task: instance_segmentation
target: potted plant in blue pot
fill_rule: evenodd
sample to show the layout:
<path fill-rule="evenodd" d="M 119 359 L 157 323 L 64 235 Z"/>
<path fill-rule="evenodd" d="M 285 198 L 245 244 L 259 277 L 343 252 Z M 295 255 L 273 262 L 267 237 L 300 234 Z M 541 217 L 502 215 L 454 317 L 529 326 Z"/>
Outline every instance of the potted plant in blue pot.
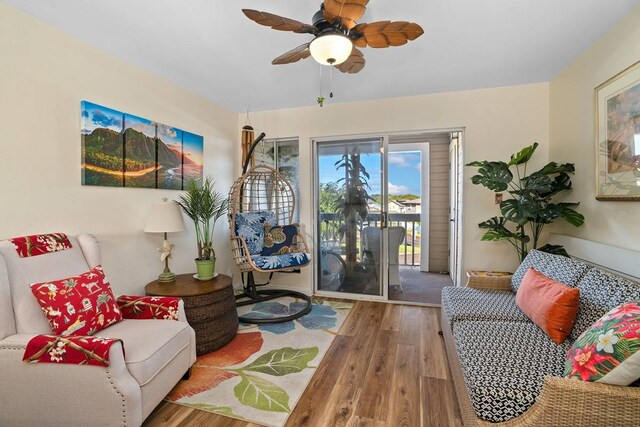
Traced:
<path fill-rule="evenodd" d="M 217 220 L 227 213 L 227 199 L 223 194 L 216 191 L 214 187 L 214 179 L 209 176 L 202 181 L 188 179 L 186 187 L 186 193 L 180 196 L 176 202 L 180 205 L 189 218 L 193 221 L 195 228 L 197 243 L 198 256 L 195 260 L 197 269 L 197 279 L 206 280 L 215 277 L 215 265 L 216 257 L 213 245 L 213 234 Z"/>

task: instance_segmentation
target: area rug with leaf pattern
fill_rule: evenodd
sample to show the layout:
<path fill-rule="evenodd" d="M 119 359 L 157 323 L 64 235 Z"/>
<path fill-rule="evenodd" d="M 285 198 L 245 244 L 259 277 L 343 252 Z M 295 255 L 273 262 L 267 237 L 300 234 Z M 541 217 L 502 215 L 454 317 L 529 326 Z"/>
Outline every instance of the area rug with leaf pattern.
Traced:
<path fill-rule="evenodd" d="M 218 414 L 268 426 L 283 426 L 301 396 L 352 307 L 351 303 L 323 300 L 315 300 L 309 314 L 293 321 L 269 325 L 241 325 L 237 337 L 226 346 L 209 354 L 199 356 L 193 366 L 190 379 L 179 383 L 166 398 L 171 402 Z M 264 318 L 283 315 L 298 311 L 304 303 L 290 299 L 284 298 L 277 301 L 270 301 L 239 308 L 239 313 Z"/>

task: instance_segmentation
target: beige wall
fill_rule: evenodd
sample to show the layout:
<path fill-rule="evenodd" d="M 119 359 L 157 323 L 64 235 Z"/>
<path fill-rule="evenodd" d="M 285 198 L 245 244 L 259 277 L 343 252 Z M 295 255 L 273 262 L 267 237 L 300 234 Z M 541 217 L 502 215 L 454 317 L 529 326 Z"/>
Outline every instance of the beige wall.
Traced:
<path fill-rule="evenodd" d="M 203 135 L 205 140 L 205 172 L 215 172 L 219 190 L 227 192 L 235 175 L 234 164 L 238 135 L 238 116 L 155 76 L 88 45 L 10 7 L 0 4 L 0 191 L 3 203 L 0 213 L 0 238 L 43 232 L 92 233 L 97 235 L 102 244 L 104 266 L 116 293 L 142 293 L 144 284 L 155 278 L 161 269 L 157 248 L 161 241 L 161 235 L 147 235 L 142 231 L 149 207 L 164 196 L 175 199 L 179 191 L 80 186 L 80 102 L 84 99 Z M 188 231 L 170 236 L 176 248 L 170 265 L 175 273 L 194 272 L 195 242 L 191 224 L 187 223 Z M 218 224 L 216 246 L 221 271 L 225 273 L 231 264 L 226 221 Z"/>
<path fill-rule="evenodd" d="M 319 137 L 465 127 L 464 154 L 466 161 L 481 159 L 508 159 L 511 153 L 537 140 L 541 145 L 533 163 L 541 166 L 546 162 L 548 146 L 548 83 L 527 85 L 438 94 L 339 104 L 327 103 L 323 108 L 319 106 L 251 113 L 251 121 L 257 133 L 264 131 L 269 138 L 284 137 L 299 137 L 301 158 L 301 221 L 308 234 L 312 234 L 312 138 Z M 468 179 L 471 170 L 465 168 L 463 235 L 464 268 L 511 269 L 517 266 L 517 259 L 508 244 L 480 242 L 481 232 L 476 224 L 498 213 L 493 201 L 493 194 L 488 190 L 473 186 Z M 312 278 L 312 269 L 306 268 L 301 275 L 281 275 L 277 280 L 281 285 L 309 288 Z M 244 124 L 244 118 L 239 117 L 238 125 Z"/>
<path fill-rule="evenodd" d="M 574 191 L 566 199 L 580 202 L 579 210 L 586 216 L 586 223 L 579 229 L 566 225 L 556 228 L 559 232 L 595 241 L 636 250 L 640 250 L 640 229 L 635 221 L 640 214 L 640 202 L 604 202 L 595 200 L 595 148 L 594 125 L 594 88 L 634 63 L 640 60 L 640 7 L 636 7 L 633 11 L 601 39 L 558 75 L 550 84 L 550 159 L 559 162 L 574 162 L 576 167 L 576 174 L 573 180 Z"/>

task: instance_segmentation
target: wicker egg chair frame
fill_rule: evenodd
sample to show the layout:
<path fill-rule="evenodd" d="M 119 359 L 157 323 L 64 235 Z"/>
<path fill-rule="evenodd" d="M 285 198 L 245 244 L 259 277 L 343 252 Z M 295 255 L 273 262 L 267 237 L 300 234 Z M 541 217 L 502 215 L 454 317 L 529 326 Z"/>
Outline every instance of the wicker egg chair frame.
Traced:
<path fill-rule="evenodd" d="M 234 182 L 229 194 L 229 218 L 231 245 L 234 260 L 241 271 L 243 286 L 243 292 L 236 296 L 236 306 L 242 306 L 284 297 L 293 297 L 306 303 L 301 310 L 289 315 L 266 319 L 256 318 L 248 316 L 240 316 L 239 320 L 244 323 L 265 324 L 279 323 L 293 320 L 311 312 L 311 298 L 304 293 L 290 290 L 266 289 L 258 291 L 257 287 L 269 284 L 274 272 L 291 272 L 302 266 L 265 270 L 258 267 L 253 261 L 246 242 L 242 237 L 236 234 L 236 214 L 242 212 L 261 211 L 274 212 L 278 225 L 287 225 L 292 223 L 295 206 L 295 196 L 291 185 L 284 176 L 273 168 L 265 165 L 257 165 L 246 171 L 252 151 L 265 134 L 261 134 L 249 151 L 245 162 L 243 175 Z M 294 251 L 310 253 L 305 237 L 300 232 L 294 239 L 293 243 Z M 265 283 L 257 284 L 254 276 L 255 272 L 269 273 L 269 280 Z"/>

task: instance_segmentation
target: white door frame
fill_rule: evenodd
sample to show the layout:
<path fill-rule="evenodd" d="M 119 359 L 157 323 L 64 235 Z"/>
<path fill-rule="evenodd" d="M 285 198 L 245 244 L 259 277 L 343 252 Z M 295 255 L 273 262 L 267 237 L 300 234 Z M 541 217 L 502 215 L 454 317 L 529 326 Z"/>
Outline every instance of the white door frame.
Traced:
<path fill-rule="evenodd" d="M 453 137 L 449 147 L 450 169 L 450 206 L 449 210 L 450 226 L 450 236 L 456 241 L 450 241 L 449 245 L 450 251 L 450 276 L 455 286 L 462 286 L 463 272 L 462 252 L 463 208 L 464 165 L 463 154 L 463 130 L 458 132 L 454 142 Z"/>

